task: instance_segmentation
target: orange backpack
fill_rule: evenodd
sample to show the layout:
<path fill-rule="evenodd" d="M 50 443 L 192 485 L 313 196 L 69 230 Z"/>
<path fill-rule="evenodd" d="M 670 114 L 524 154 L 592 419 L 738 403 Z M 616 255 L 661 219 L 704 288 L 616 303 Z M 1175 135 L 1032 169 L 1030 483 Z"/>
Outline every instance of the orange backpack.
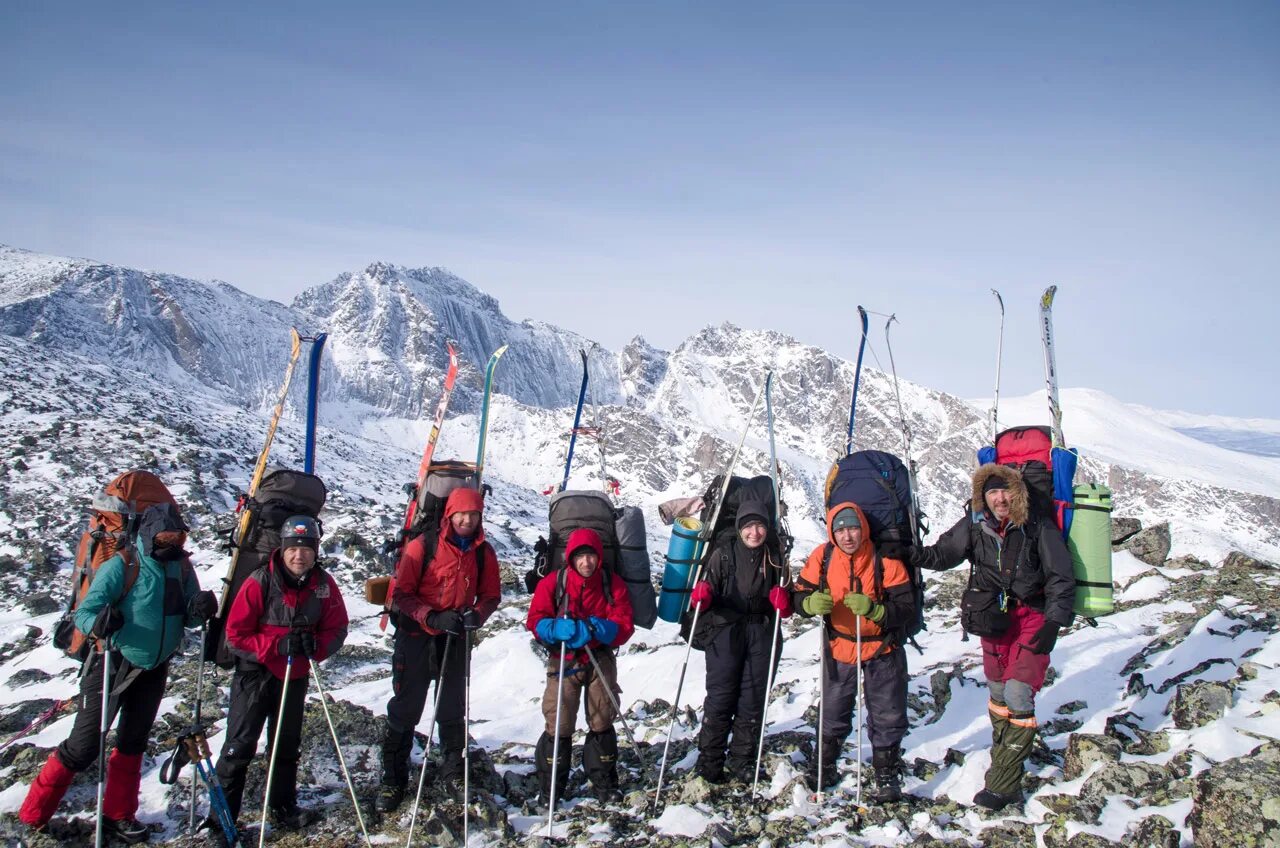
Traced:
<path fill-rule="evenodd" d="M 72 574 L 72 583 L 64 614 L 54 628 L 54 645 L 75 659 L 83 659 L 89 652 L 88 637 L 74 626 L 74 614 L 87 592 L 100 566 L 118 553 L 123 558 L 125 567 L 124 595 L 130 591 L 138 577 L 138 565 L 133 553 L 138 522 L 143 512 L 155 504 L 169 503 L 178 508 L 176 501 L 163 482 L 153 473 L 142 470 L 130 470 L 116 477 L 92 500 L 88 525 L 80 538 Z"/>

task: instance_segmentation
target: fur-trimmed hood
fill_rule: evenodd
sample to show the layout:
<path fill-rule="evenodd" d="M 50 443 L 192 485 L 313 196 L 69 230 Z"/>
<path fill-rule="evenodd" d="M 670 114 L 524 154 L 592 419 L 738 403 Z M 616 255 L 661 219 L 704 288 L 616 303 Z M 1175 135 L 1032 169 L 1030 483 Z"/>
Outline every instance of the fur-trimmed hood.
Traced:
<path fill-rule="evenodd" d="M 1029 515 L 1029 498 L 1027 490 L 1020 473 L 1014 468 L 994 463 L 988 463 L 979 467 L 975 472 L 972 479 L 972 490 L 971 509 L 975 515 L 982 514 L 986 509 L 983 487 L 987 480 L 994 476 L 1001 478 L 1007 482 L 1010 501 L 1010 524 L 1014 526 L 1026 525 Z"/>

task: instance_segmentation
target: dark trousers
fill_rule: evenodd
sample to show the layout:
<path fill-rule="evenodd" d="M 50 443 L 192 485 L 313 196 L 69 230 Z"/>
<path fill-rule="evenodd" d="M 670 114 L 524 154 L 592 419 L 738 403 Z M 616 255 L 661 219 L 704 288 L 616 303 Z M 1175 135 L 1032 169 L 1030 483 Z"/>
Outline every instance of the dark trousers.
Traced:
<path fill-rule="evenodd" d="M 167 681 L 168 661 L 150 670 L 140 670 L 125 661 L 119 652 L 111 652 L 111 683 L 112 691 L 109 704 L 109 723 L 119 716 L 119 724 L 116 730 L 116 748 L 124 754 L 134 755 L 145 753 L 148 737 L 162 699 Z M 99 754 L 103 666 L 101 655 L 94 654 L 87 661 L 92 664 L 80 680 L 79 707 L 71 734 L 57 749 L 58 757 L 67 768 L 77 772 L 85 770 L 95 762 Z"/>
<path fill-rule="evenodd" d="M 768 679 L 773 617 L 751 616 L 724 627 L 709 640 L 705 650 L 707 676 L 703 724 L 699 737 L 700 763 L 707 764 L 724 762 L 726 743 L 731 762 L 754 763 Z"/>
<path fill-rule="evenodd" d="M 899 647 L 886 654 L 862 663 L 864 703 L 869 740 L 874 749 L 899 745 L 908 730 L 907 705 L 908 673 L 905 652 Z M 823 736 L 842 741 L 852 732 L 857 690 L 857 665 L 834 661 L 829 652 L 826 658 L 827 676 L 825 681 Z"/>
<path fill-rule="evenodd" d="M 439 711 L 435 718 L 440 730 L 441 747 L 447 761 L 460 758 L 464 742 L 466 637 L 428 634 L 405 616 L 395 634 L 392 664 L 393 695 L 387 706 L 388 725 L 383 743 L 383 783 L 403 785 L 407 782 L 409 761 L 413 743 L 413 734 L 425 710 L 430 684 L 444 674 L 439 686 Z"/>
<path fill-rule="evenodd" d="M 233 817 L 239 816 L 248 768 L 256 752 L 259 739 L 265 723 L 268 730 L 268 747 L 274 742 L 283 682 L 262 665 L 242 661 L 238 663 L 231 685 L 226 739 L 215 769 Z M 267 806 L 275 808 L 287 808 L 297 805 L 297 771 L 305 701 L 310 676 L 289 681 L 287 691 L 274 774 L 267 798 Z"/>

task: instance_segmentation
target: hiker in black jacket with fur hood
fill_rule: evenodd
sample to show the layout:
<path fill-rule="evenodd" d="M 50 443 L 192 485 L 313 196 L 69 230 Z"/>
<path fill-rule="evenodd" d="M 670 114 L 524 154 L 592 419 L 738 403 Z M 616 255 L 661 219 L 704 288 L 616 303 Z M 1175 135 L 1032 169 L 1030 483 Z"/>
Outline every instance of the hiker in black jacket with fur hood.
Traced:
<path fill-rule="evenodd" d="M 965 631 L 981 637 L 984 667 L 990 692 L 989 715 L 993 728 L 992 758 L 983 789 L 973 799 L 978 805 L 997 810 L 1021 800 L 1022 767 L 1036 736 L 1035 694 L 1042 687 L 1059 630 L 1072 623 L 1075 581 L 1071 560 L 1061 533 L 1050 518 L 1031 514 L 1027 489 L 1017 469 L 989 462 L 977 469 L 972 480 L 971 512 L 929 547 L 909 549 L 910 562 L 921 568 L 945 571 L 968 559 L 971 565 L 970 579 L 961 601 L 961 621 Z"/>

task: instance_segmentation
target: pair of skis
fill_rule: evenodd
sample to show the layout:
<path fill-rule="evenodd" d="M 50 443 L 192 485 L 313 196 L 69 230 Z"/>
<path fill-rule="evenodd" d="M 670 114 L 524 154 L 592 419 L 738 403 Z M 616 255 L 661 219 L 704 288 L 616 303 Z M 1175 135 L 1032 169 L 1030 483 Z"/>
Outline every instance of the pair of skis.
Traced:
<path fill-rule="evenodd" d="M 572 430 L 571 429 L 563 475 L 561 481 L 554 491 L 563 492 L 568 488 L 574 455 L 577 436 L 581 434 L 595 438 L 600 448 L 600 469 L 602 481 L 607 491 L 616 496 L 620 488 L 617 480 L 609 476 L 607 469 L 607 448 L 605 431 L 601 423 L 598 404 L 591 388 L 591 398 L 593 421 L 591 428 L 581 427 L 581 420 L 588 393 L 590 378 L 589 362 L 591 353 L 599 346 L 594 341 L 589 348 L 579 350 L 582 363 L 582 374 Z"/>
<path fill-rule="evenodd" d="M 1046 389 L 1047 399 L 1051 421 L 1052 447 L 1066 448 L 1062 427 L 1062 412 L 1059 399 L 1059 388 L 1052 320 L 1052 308 L 1057 286 L 1052 284 L 1043 293 L 1039 302 L 1039 321 L 1044 358 Z M 998 336 L 995 385 L 992 406 L 989 412 L 989 422 L 993 446 L 999 433 L 998 409 L 1001 375 L 1003 336 L 1005 317 L 1004 303 L 999 291 L 993 288 L 992 293 L 997 300 L 1000 316 Z"/>

